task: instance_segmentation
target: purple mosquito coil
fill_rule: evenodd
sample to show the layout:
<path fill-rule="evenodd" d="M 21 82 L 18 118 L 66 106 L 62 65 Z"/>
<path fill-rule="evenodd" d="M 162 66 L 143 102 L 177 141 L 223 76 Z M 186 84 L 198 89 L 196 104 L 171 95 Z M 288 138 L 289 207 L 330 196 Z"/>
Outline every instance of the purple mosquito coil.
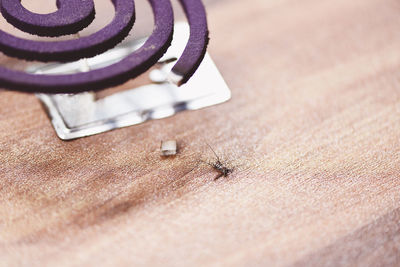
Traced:
<path fill-rule="evenodd" d="M 171 44 L 174 24 L 173 11 L 170 0 L 149 0 L 154 16 L 154 31 L 142 46 L 122 60 L 109 66 L 81 73 L 60 75 L 36 75 L 0 67 L 0 87 L 25 92 L 60 93 L 77 93 L 89 90 L 94 91 L 119 85 L 142 74 L 155 64 L 163 55 Z M 111 0 L 115 8 L 115 16 L 111 23 L 91 35 L 72 40 L 47 42 L 22 39 L 0 30 L 0 51 L 9 56 L 26 60 L 70 62 L 98 55 L 114 47 L 124 39 L 132 29 L 135 19 L 135 13 L 134 0 Z M 95 17 L 95 12 L 93 0 L 57 0 L 58 11 L 48 14 L 35 14 L 24 8 L 19 0 L 0 0 L 0 10 L 5 19 L 14 26 L 23 31 L 40 36 L 48 36 L 52 37 L 76 33 L 89 25 Z M 195 72 L 204 57 L 208 41 L 208 31 L 206 13 L 201 0 L 180 0 L 190 25 L 190 37 L 182 56 L 178 59 L 172 70 L 174 81 L 179 85 L 184 84 Z"/>

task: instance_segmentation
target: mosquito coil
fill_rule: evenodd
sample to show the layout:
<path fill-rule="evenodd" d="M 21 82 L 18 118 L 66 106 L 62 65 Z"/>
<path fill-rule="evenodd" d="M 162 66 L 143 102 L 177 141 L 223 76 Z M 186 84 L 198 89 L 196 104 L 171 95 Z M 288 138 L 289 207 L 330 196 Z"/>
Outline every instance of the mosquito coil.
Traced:
<path fill-rule="evenodd" d="M 163 55 L 171 44 L 173 33 L 174 19 L 172 6 L 170 0 L 149 0 L 154 16 L 154 23 L 153 32 L 142 46 L 117 63 L 98 69 L 72 74 L 55 75 L 35 74 L 9 69 L 4 66 L 0 66 L 0 87 L 12 90 L 27 92 L 58 93 L 77 93 L 85 91 L 96 91 L 119 85 L 142 74 L 155 64 Z M 0 52 L 15 58 L 45 62 L 70 62 L 99 55 L 111 49 L 124 40 L 131 31 L 135 21 L 135 6 L 133 0 L 110 0 L 115 7 L 115 15 L 112 21 L 102 29 L 90 35 L 71 40 L 40 41 L 23 39 L 0 29 Z M 19 0 L 0 0 L 0 11 L 8 23 L 25 32 L 40 36 L 56 37 L 76 33 L 89 26 L 95 17 L 95 8 L 93 0 L 57 0 L 57 11 L 49 14 L 36 14 L 26 9 Z M 208 41 L 208 29 L 205 8 L 200 0 L 180 0 L 190 26 L 190 36 L 183 53 L 172 69 L 171 74 L 178 85 L 182 85 L 189 80 L 200 64 L 205 54 Z"/>

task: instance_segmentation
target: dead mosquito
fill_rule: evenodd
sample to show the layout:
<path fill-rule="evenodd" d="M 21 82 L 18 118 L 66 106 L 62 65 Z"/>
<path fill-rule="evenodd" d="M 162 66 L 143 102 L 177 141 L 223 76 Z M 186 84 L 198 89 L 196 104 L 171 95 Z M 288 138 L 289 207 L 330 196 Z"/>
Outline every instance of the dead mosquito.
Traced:
<path fill-rule="evenodd" d="M 222 177 L 228 177 L 234 170 L 234 168 L 230 168 L 228 167 L 222 162 L 217 154 L 209 144 L 207 143 L 208 146 L 214 154 L 216 158 L 216 160 L 214 163 L 210 163 L 205 161 L 202 161 L 210 166 L 219 173 L 218 176 L 215 177 L 214 180 L 217 180 Z"/>

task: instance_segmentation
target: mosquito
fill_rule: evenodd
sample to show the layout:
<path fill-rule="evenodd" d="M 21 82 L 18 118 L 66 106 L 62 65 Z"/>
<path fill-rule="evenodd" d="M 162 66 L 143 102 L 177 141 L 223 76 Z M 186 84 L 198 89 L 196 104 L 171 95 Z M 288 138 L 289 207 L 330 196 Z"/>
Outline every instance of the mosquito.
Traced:
<path fill-rule="evenodd" d="M 215 180 L 217 180 L 222 177 L 228 177 L 234 170 L 234 168 L 230 168 L 223 164 L 219 157 L 212 147 L 207 143 L 208 146 L 214 154 L 216 158 L 216 161 L 213 163 L 211 163 L 204 161 L 203 162 L 209 165 L 215 170 L 219 173 L 214 179 Z"/>

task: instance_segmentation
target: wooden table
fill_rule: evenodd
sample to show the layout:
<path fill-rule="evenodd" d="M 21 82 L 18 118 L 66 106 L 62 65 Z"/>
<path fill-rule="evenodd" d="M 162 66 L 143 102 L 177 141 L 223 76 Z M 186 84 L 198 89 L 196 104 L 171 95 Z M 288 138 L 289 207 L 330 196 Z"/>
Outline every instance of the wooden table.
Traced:
<path fill-rule="evenodd" d="M 151 122 L 69 142 L 59 140 L 39 102 L 33 95 L 4 91 L 0 95 L 0 265 L 15 266 L 279 266 L 287 265 L 310 266 L 332 265 L 365 266 L 400 265 L 400 2 L 396 0 L 250 0 L 206 1 L 209 17 L 211 40 L 209 51 L 230 87 L 234 96 L 228 103 L 197 111 L 181 113 L 171 118 Z M 196 165 L 199 159 L 214 161 L 214 156 L 205 143 L 210 144 L 230 166 L 237 167 L 231 176 L 214 181 L 217 172 L 205 164 Z M 163 159 L 159 155 L 159 141 L 172 138 L 179 142 L 180 150 L 178 157 Z M 17 67 L 27 63 L 3 57 L 0 64 Z M 98 5 L 104 14 L 110 2 L 98 0 Z M 3 21 L 1 25 L 12 31 Z"/>

